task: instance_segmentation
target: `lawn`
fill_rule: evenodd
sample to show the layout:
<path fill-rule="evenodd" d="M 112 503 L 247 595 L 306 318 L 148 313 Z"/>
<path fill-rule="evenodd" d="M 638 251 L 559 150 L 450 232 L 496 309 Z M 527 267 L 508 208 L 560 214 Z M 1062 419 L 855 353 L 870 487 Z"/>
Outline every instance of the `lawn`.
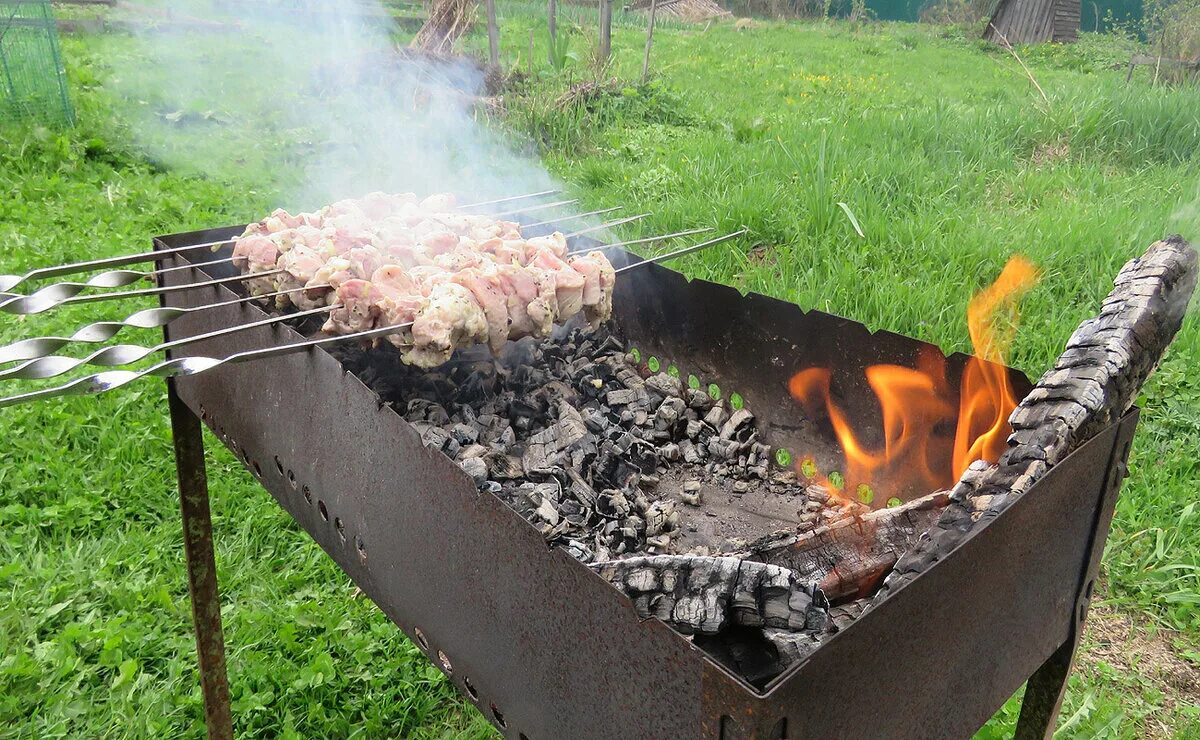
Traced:
<path fill-rule="evenodd" d="M 1011 363 L 1035 376 L 1050 364 L 1077 323 L 1093 313 L 1122 263 L 1168 232 L 1200 241 L 1200 88 L 1152 88 L 1111 68 L 1129 53 L 1116 39 L 1088 36 L 1079 45 L 1021 50 L 1044 99 L 1012 57 L 951 32 L 915 25 L 761 24 L 666 25 L 656 33 L 651 82 L 639 85 L 643 34 L 631 24 L 615 28 L 611 90 L 575 106 L 559 102 L 573 84 L 597 77 L 580 61 L 552 73 L 537 33 L 534 75 L 514 83 L 487 129 L 535 155 L 591 209 L 620 204 L 652 212 L 629 236 L 696 226 L 751 228 L 742 249 L 708 253 L 679 264 L 685 272 L 839 314 L 959 350 L 969 349 L 964 310 L 971 294 L 994 278 L 1010 253 L 1021 252 L 1043 268 L 1042 282 L 1025 299 Z M 203 732 L 162 386 L 148 382 L 124 393 L 0 411 L 0 590 L 0 726 L 15 736 L 195 736 Z M 282 120 L 240 119 L 238 104 L 160 85 L 127 36 L 73 36 L 63 42 L 80 124 L 66 133 L 33 126 L 0 130 L 0 271 L 143 248 L 152 234 L 247 221 L 282 202 L 291 205 L 314 141 Z M 491 737 L 491 728 L 352 585 L 214 440 L 209 439 L 215 525 L 237 730 L 248 736 Z M 1200 441 L 1200 328 L 1192 316 L 1142 398 L 1143 418 L 1106 555 L 1101 611 L 1064 708 L 1060 729 L 1065 737 L 1200 735 L 1200 513 L 1195 512 Z M 501 3 L 506 61 L 525 70 L 529 32 L 539 24 L 530 8 Z M 94 312 L 64 311 L 45 317 L 0 320 L 0 340 L 66 330 Z M 218 122 L 196 124 L 206 134 L 176 147 L 166 113 L 211 111 Z M 1009 736 L 1017 705 L 1010 701 L 980 736 Z M 230 76 L 220 88 L 225 95 L 245 94 L 253 76 Z M 571 49 L 584 54 L 590 33 L 565 22 Z M 1137 649 L 1112 648 L 1114 622 L 1126 626 Z M 1159 675 L 1164 652 L 1175 656 L 1169 676 Z"/>

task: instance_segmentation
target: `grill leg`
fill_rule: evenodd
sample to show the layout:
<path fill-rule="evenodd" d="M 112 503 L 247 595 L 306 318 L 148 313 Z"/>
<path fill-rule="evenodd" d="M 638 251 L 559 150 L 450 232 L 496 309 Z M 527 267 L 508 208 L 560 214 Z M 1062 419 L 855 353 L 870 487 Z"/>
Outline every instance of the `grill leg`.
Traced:
<path fill-rule="evenodd" d="M 1073 663 L 1077 642 L 1077 638 L 1073 637 L 1062 644 L 1038 669 L 1028 680 L 1016 729 L 1014 735 L 1015 740 L 1050 740 L 1053 736 L 1062 702 Z"/>
<path fill-rule="evenodd" d="M 231 740 L 233 735 L 223 636 L 201 425 L 200 421 L 178 396 L 172 379 L 168 379 L 168 396 L 179 487 L 184 544 L 204 703 L 207 732 L 210 740 Z"/>

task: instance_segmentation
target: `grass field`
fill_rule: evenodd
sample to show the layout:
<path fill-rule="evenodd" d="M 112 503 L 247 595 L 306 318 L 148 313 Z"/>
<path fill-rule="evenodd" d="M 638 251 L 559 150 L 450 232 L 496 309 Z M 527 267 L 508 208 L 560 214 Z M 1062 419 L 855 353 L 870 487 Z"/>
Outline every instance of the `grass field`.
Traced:
<path fill-rule="evenodd" d="M 1078 321 L 1092 314 L 1122 263 L 1168 232 L 1200 241 L 1200 88 L 1154 89 L 1109 68 L 1128 54 L 1116 40 L 1089 37 L 1076 46 L 1024 50 L 1025 60 L 1047 96 L 1044 100 L 1011 57 L 939 29 L 830 23 L 662 28 L 656 35 L 652 81 L 639 86 L 642 36 L 632 25 L 616 28 L 613 92 L 574 107 L 555 104 L 573 83 L 592 77 L 581 63 L 550 74 L 543 63 L 505 99 L 506 115 L 494 124 L 536 154 L 593 208 L 621 204 L 654 212 L 637 234 L 693 226 L 750 227 L 744 248 L 689 258 L 680 269 L 929 340 L 951 350 L 968 349 L 965 303 L 1017 251 L 1042 266 L 1043 281 L 1025 300 L 1012 363 L 1035 376 L 1048 366 Z M 123 394 L 0 411 L 0 591 L 0 736 L 199 736 L 202 728 L 162 387 L 150 382 Z M 238 732 L 267 737 L 489 737 L 490 727 L 323 555 L 225 451 L 210 440 L 216 538 Z M 1063 737 L 1198 736 L 1200 725 L 1200 515 L 1195 509 L 1200 441 L 1200 328 L 1192 316 L 1143 398 L 1143 420 L 1106 555 L 1103 602 L 1060 721 Z M 135 54 L 125 37 L 73 37 L 63 43 L 80 124 L 65 134 L 32 127 L 0 131 L 0 270 L 142 248 L 149 235 L 249 220 L 275 205 L 292 183 L 288 168 L 261 168 L 300 137 L 287 130 L 231 168 L 192 157 L 189 167 L 142 151 L 129 126 L 149 106 L 162 111 L 184 102 L 125 97 L 115 61 Z M 502 5 L 506 55 L 523 69 L 535 17 L 524 7 Z M 0 340 L 68 329 L 86 314 L 66 311 L 46 317 L 0 320 Z M 981 731 L 981 738 L 1010 735 L 1017 705 L 1012 701 Z M 231 120 L 216 132 L 241 145 L 242 121 Z M 572 48 L 584 52 L 586 33 L 573 30 Z M 539 34 L 535 59 L 546 57 Z"/>

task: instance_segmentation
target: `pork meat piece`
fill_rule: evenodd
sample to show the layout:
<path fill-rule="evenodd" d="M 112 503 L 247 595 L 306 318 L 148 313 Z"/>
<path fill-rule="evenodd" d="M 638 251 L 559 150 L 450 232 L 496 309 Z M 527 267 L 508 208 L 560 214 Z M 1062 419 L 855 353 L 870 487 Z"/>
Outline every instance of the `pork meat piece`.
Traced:
<path fill-rule="evenodd" d="M 455 195 L 447 193 L 431 195 L 418 203 L 419 208 L 427 213 L 441 213 L 450 212 L 456 210 L 457 204 Z"/>
<path fill-rule="evenodd" d="M 374 328 L 380 315 L 380 302 L 383 297 L 380 291 L 370 281 L 359 279 L 352 279 L 343 283 L 337 288 L 335 305 L 322 329 L 328 333 L 348 334 L 360 332 Z"/>
<path fill-rule="evenodd" d="M 420 313 L 414 322 L 412 331 L 413 347 L 401 357 L 403 361 L 414 366 L 428 368 L 442 364 L 450 358 L 456 348 L 470 345 L 488 339 L 488 326 L 486 317 L 470 290 L 452 281 L 444 281 L 434 285 L 430 291 L 428 304 Z"/>
<path fill-rule="evenodd" d="M 613 291 L 615 284 L 615 271 L 606 256 L 601 251 L 593 251 L 584 255 L 571 258 L 568 263 L 574 269 L 584 275 L 585 281 L 582 297 L 584 315 L 591 326 L 596 328 L 611 316 Z"/>
<path fill-rule="evenodd" d="M 510 322 L 507 298 L 504 283 L 494 264 L 488 264 L 477 267 L 469 267 L 456 272 L 451 278 L 452 281 L 470 290 L 476 301 L 483 311 L 487 324 L 487 341 L 492 353 L 497 355 L 509 338 L 509 326 Z"/>
<path fill-rule="evenodd" d="M 325 264 L 325 260 L 313 249 L 303 246 L 297 246 L 279 257 L 277 266 L 287 271 L 276 277 L 275 291 L 291 291 L 314 283 L 313 279 Z M 292 292 L 276 297 L 276 306 L 281 309 L 292 303 L 302 310 L 306 310 L 326 305 L 331 294 L 330 288 L 315 288 L 309 290 Z"/>
<path fill-rule="evenodd" d="M 567 252 L 567 242 L 565 236 L 560 232 L 556 232 L 548 235 L 530 238 L 526 242 L 526 247 L 527 263 L 533 259 L 537 251 L 542 250 L 547 250 L 560 259 L 564 258 Z"/>
<path fill-rule="evenodd" d="M 379 316 L 376 321 L 379 326 L 391 326 L 413 322 L 420 311 L 424 309 L 428 302 L 418 284 L 399 265 L 384 265 L 372 275 L 371 282 L 379 292 Z M 412 331 L 411 327 L 390 335 L 385 338 L 397 347 L 406 348 L 412 345 Z"/>
<path fill-rule="evenodd" d="M 555 291 L 557 302 L 557 321 L 564 323 L 581 310 L 583 303 L 582 295 L 585 284 L 585 277 L 564 262 L 547 247 L 537 247 L 528 266 L 553 272 L 555 281 Z"/>
<path fill-rule="evenodd" d="M 549 334 L 557 314 L 557 305 L 553 273 L 535 268 L 525 268 L 510 263 L 496 266 L 503 282 L 510 320 L 509 336 L 513 339 L 529 336 L 541 337 Z"/>
<path fill-rule="evenodd" d="M 456 248 L 459 244 L 459 236 L 445 229 L 426 233 L 420 236 L 419 242 L 426 252 L 431 258 L 450 251 Z"/>

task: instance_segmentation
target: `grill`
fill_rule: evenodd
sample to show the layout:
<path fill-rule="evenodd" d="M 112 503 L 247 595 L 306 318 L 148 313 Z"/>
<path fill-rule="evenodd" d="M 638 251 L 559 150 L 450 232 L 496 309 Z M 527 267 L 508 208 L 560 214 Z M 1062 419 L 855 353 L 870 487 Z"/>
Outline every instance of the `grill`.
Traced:
<path fill-rule="evenodd" d="M 875 542 L 861 567 L 891 573 L 879 595 L 849 602 L 838 630 L 801 654 L 781 673 L 757 682 L 670 627 L 561 548 L 556 548 L 500 498 L 483 490 L 335 357 L 320 348 L 168 381 L 192 594 L 210 735 L 231 734 L 200 425 L 204 422 L 344 571 L 502 732 L 516 738 L 633 736 L 690 738 L 915 737 L 971 735 L 1028 679 L 1018 736 L 1050 736 L 1087 609 L 1138 417 L 1129 402 L 1176 332 L 1195 281 L 1196 254 L 1177 237 L 1160 243 L 1124 270 L 1098 318 L 1081 325 L 1058 364 L 1036 387 L 1014 370 L 1008 373 L 1023 402 L 1013 417 L 1013 446 L 997 466 L 973 468 L 950 493 L 931 498 L 898 491 L 908 503 L 888 508 L 879 496 L 871 513 L 764 548 L 757 559 L 792 564 L 805 548 Z M 756 413 L 759 432 L 777 449 L 835 456 L 837 443 L 788 396 L 788 380 L 799 363 L 837 367 L 849 413 L 878 422 L 878 414 L 854 379 L 874 363 L 910 366 L 933 346 L 841 318 L 648 265 L 616 283 L 614 322 L 644 363 L 669 364 L 726 394 L 736 391 Z M 255 305 L 238 301 L 231 282 L 163 295 L 164 306 L 186 308 L 227 300 L 225 307 L 184 315 L 166 328 L 169 341 L 269 318 Z M 186 354 L 213 357 L 304 341 L 292 327 L 273 324 L 187 345 Z M 160 274 L 167 287 L 234 275 L 225 252 L 172 252 L 166 264 L 195 267 Z M 157 250 L 232 238 L 241 226 L 160 237 Z M 640 259 L 617 248 L 606 253 L 618 269 Z M 947 357 L 950 379 L 961 377 L 965 355 Z M 882 521 L 910 536 L 909 541 L 887 542 Z"/>

